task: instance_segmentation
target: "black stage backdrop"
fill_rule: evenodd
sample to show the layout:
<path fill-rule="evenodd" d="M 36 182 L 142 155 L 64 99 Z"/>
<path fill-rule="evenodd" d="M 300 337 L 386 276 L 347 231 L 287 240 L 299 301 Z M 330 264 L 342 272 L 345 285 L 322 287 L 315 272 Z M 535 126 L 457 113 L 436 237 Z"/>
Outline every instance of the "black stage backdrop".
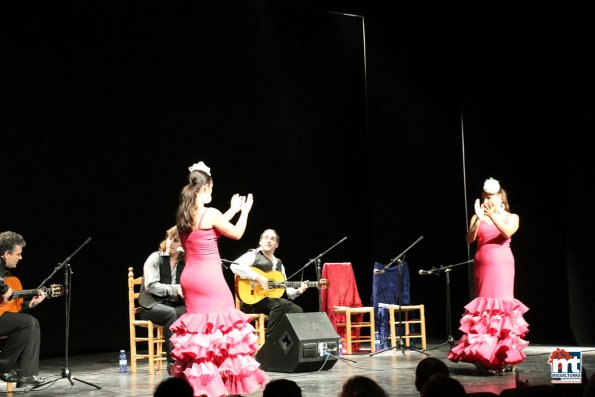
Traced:
<path fill-rule="evenodd" d="M 2 6 L 3 65 L 0 116 L 3 178 L 0 229 L 20 232 L 28 243 L 16 273 L 26 288 L 34 288 L 89 237 L 93 240 L 72 258 L 72 298 L 69 349 L 71 353 L 118 350 L 128 346 L 126 274 L 130 265 L 140 274 L 144 260 L 158 245 L 166 229 L 174 224 L 179 191 L 186 182 L 187 166 L 202 159 L 212 168 L 215 185 L 213 206 L 225 210 L 233 193 L 253 193 L 256 199 L 245 236 L 239 241 L 220 239 L 221 257 L 231 260 L 257 244 L 260 231 L 271 226 L 281 233 L 279 255 L 292 273 L 345 237 L 345 241 L 323 257 L 322 262 L 352 261 L 364 305 L 370 302 L 373 262 L 388 262 L 424 235 L 405 257 L 411 269 L 412 301 L 426 304 L 429 337 L 446 340 L 445 277 L 419 276 L 417 270 L 467 261 L 471 254 L 464 240 L 467 220 L 485 177 L 496 177 L 508 191 L 512 209 L 521 216 L 521 227 L 512 242 L 517 261 L 516 294 L 529 308 L 530 342 L 556 344 L 593 343 L 593 308 L 586 305 L 593 261 L 580 251 L 593 235 L 588 223 L 578 219 L 573 197 L 588 190 L 575 171 L 568 177 L 566 149 L 571 135 L 557 130 L 565 100 L 560 94 L 564 79 L 550 64 L 558 45 L 553 33 L 518 9 L 475 10 L 471 17 L 462 17 L 462 7 L 385 7 L 351 3 L 271 1 L 222 1 L 207 5 L 200 2 L 89 4 L 32 3 Z M 41 322 L 43 355 L 61 355 L 65 348 L 64 299 L 57 298 L 41 305 L 35 312 Z M 458 319 L 472 292 L 469 286 L 470 266 L 459 266 L 451 272 L 453 335 L 458 338 Z M 312 289 L 298 301 L 308 311 L 318 311 L 318 292 Z M 313 265 L 305 268 L 304 279 L 316 278 Z M 50 282 L 64 283 L 61 271 Z"/>

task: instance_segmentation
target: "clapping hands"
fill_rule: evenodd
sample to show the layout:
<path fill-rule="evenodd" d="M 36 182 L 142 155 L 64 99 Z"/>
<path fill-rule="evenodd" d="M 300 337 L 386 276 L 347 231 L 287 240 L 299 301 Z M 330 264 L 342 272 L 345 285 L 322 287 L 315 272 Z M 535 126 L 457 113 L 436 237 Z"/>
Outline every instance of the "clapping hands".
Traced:
<path fill-rule="evenodd" d="M 485 210 L 479 199 L 476 199 L 474 205 L 475 213 L 478 219 L 480 220 L 484 220 L 486 219 L 486 215 Z"/>
<path fill-rule="evenodd" d="M 479 219 L 483 221 L 490 217 L 492 217 L 497 211 L 495 204 L 490 201 L 485 201 L 482 204 L 479 199 L 476 199 L 474 206 L 476 215 Z"/>
<path fill-rule="evenodd" d="M 230 202 L 230 206 L 235 213 L 239 212 L 244 201 L 245 201 L 245 197 L 240 195 L 236 193 L 232 197 Z"/>
<path fill-rule="evenodd" d="M 251 193 L 246 196 L 241 196 L 237 193 L 232 196 L 230 206 L 234 212 L 245 211 L 250 211 L 252 207 L 253 203 L 253 196 Z"/>
<path fill-rule="evenodd" d="M 242 212 L 249 212 L 251 209 L 253 205 L 253 195 L 250 193 L 249 193 L 242 204 L 241 208 Z"/>

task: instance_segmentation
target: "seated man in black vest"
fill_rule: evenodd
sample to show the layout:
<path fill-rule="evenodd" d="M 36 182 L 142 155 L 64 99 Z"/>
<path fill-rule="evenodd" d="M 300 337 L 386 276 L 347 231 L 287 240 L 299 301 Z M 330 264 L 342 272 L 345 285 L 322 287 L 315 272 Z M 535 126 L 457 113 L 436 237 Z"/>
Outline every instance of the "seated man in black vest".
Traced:
<path fill-rule="evenodd" d="M 152 253 L 145 262 L 143 269 L 143 281 L 139 296 L 139 303 L 142 308 L 140 315 L 141 319 L 150 320 L 156 324 L 164 326 L 165 346 L 167 356 L 169 373 L 174 361 L 170 354 L 171 350 L 170 341 L 172 334 L 169 328 L 178 317 L 186 311 L 180 281 L 180 277 L 184 267 L 184 256 L 176 225 L 166 231 L 166 239 L 160 243 L 159 250 Z"/>
<path fill-rule="evenodd" d="M 250 250 L 232 263 L 230 267 L 233 273 L 241 278 L 256 281 L 264 290 L 268 290 L 268 285 L 269 279 L 262 274 L 254 270 L 255 268 L 265 273 L 276 271 L 282 273 L 284 281 L 286 277 L 285 269 L 280 259 L 274 256 L 274 252 L 278 248 L 279 242 L 279 235 L 274 229 L 267 229 L 261 234 L 258 248 Z M 287 313 L 303 313 L 302 308 L 289 300 L 282 298 L 274 298 L 264 297 L 259 301 L 250 305 L 242 302 L 240 309 L 246 313 L 263 313 L 269 316 L 266 331 L 267 338 L 272 333 L 280 320 Z M 299 296 L 308 288 L 306 283 L 301 283 L 299 288 L 287 287 L 285 292 L 288 298 L 292 300 Z"/>

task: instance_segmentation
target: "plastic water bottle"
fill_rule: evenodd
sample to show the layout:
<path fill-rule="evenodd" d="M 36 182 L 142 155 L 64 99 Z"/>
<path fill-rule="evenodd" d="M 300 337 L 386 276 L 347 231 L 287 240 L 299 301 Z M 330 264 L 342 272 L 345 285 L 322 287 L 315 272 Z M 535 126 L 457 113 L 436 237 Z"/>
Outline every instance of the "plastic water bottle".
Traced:
<path fill-rule="evenodd" d="M 337 356 L 341 356 L 343 355 L 343 351 L 342 342 L 340 338 L 339 339 L 337 352 Z"/>
<path fill-rule="evenodd" d="M 380 346 L 381 341 L 380 340 L 379 333 L 377 330 L 375 333 L 375 350 L 376 352 L 380 350 L 381 347 Z"/>
<path fill-rule="evenodd" d="M 122 373 L 127 373 L 128 367 L 127 362 L 127 358 L 125 350 L 120 350 L 119 357 L 119 372 Z"/>

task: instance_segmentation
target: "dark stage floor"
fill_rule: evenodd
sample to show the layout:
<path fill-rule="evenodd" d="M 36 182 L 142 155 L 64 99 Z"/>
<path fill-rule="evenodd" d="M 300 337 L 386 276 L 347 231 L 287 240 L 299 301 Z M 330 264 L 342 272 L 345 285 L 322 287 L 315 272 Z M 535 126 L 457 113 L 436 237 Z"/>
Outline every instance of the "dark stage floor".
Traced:
<path fill-rule="evenodd" d="M 148 374 L 146 363 L 140 364 L 138 374 L 118 374 L 117 351 L 112 353 L 69 357 L 69 363 L 73 384 L 66 378 L 60 378 L 64 364 L 64 357 L 41 360 L 41 376 L 58 378 L 56 382 L 48 385 L 43 389 L 28 391 L 16 389 L 12 394 L 5 394 L 6 384 L 0 384 L 0 390 L 5 395 L 71 396 L 151 396 L 156 385 L 168 375 L 165 371 L 152 376 Z M 281 373 L 269 372 L 270 379 L 287 378 L 294 380 L 302 387 L 304 396 L 336 396 L 341 388 L 342 383 L 352 375 L 366 375 L 376 380 L 388 391 L 390 396 L 419 396 L 414 386 L 414 372 L 418 362 L 427 356 L 412 350 L 402 352 L 394 349 L 372 356 L 365 354 L 344 356 L 357 362 L 339 361 L 330 369 L 319 372 Z M 547 363 L 549 356 L 558 346 L 547 346 L 531 345 L 525 351 L 528 357 L 514 372 L 495 376 L 479 376 L 471 364 L 447 362 L 446 357 L 448 346 L 443 346 L 427 351 L 429 355 L 445 360 L 451 371 L 451 375 L 460 381 L 468 392 L 491 391 L 498 393 L 504 389 L 515 387 L 515 378 L 527 379 L 530 384 L 550 384 L 550 369 Z M 595 371 L 595 347 L 565 347 L 569 350 L 582 352 L 582 362 L 589 376 Z M 80 381 L 92 383 L 101 387 L 100 390 Z M 257 391 L 250 396 L 262 396 L 262 391 Z M 439 342 L 427 344 L 435 347 Z"/>

